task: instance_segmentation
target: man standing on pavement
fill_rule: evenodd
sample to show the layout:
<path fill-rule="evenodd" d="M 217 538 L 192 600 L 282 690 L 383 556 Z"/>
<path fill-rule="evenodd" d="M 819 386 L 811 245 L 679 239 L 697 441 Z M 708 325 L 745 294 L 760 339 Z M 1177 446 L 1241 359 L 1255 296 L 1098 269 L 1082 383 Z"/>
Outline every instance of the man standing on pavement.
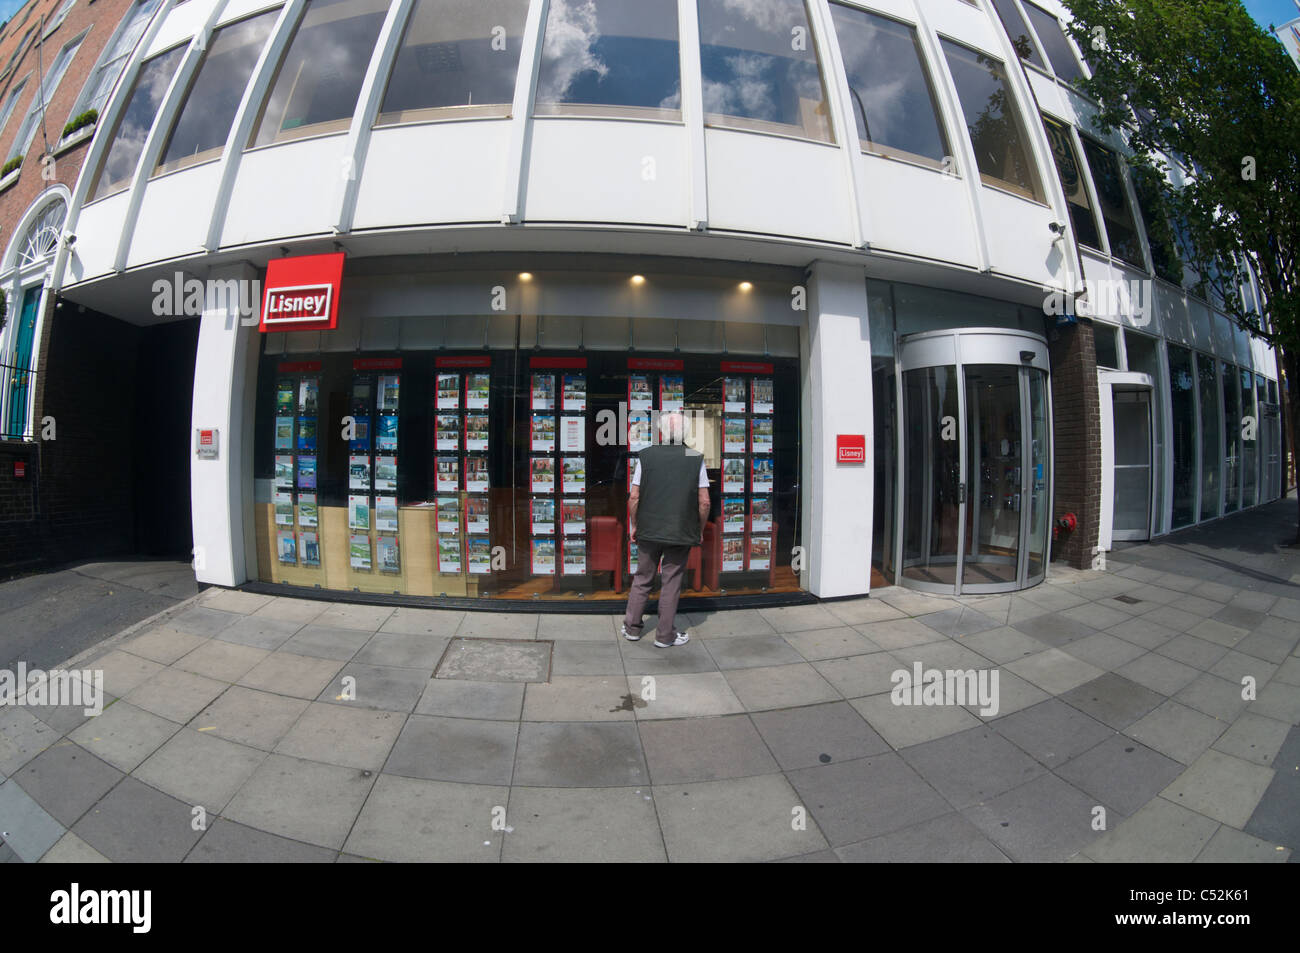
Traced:
<path fill-rule="evenodd" d="M 666 648 L 685 644 L 690 636 L 674 627 L 676 609 L 691 548 L 702 543 L 702 532 L 710 511 L 709 482 L 702 453 L 684 445 L 684 415 L 674 412 L 661 415 L 659 444 L 641 451 L 634 471 L 628 507 L 630 539 L 638 545 L 638 560 L 622 631 L 625 638 L 635 642 L 642 637 L 644 607 L 661 558 L 662 580 L 655 647 Z"/>

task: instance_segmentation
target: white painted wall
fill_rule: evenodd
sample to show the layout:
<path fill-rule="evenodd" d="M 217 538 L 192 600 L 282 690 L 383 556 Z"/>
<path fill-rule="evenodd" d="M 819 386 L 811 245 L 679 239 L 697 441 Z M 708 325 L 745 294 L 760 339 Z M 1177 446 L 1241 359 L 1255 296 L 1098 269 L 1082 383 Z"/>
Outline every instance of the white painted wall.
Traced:
<path fill-rule="evenodd" d="M 197 581 L 226 586 L 239 585 L 256 574 L 252 500 L 253 487 L 252 470 L 257 349 L 259 334 L 256 324 L 242 325 L 237 311 L 229 313 L 219 299 L 209 299 L 200 323 L 193 396 L 190 453 L 194 452 L 195 430 L 216 428 L 220 431 L 218 460 L 192 459 L 191 473 L 192 522 Z M 256 278 L 255 270 L 243 266 L 212 273 L 213 280 Z"/>
<path fill-rule="evenodd" d="M 866 594 L 870 587 L 874 446 L 870 335 L 865 277 L 861 269 L 819 262 L 813 265 L 809 282 L 808 321 L 805 333 L 803 386 L 804 456 L 802 495 L 804 543 L 807 561 L 806 588 L 822 598 Z M 866 435 L 866 462 L 861 465 L 836 464 L 836 434 Z"/>

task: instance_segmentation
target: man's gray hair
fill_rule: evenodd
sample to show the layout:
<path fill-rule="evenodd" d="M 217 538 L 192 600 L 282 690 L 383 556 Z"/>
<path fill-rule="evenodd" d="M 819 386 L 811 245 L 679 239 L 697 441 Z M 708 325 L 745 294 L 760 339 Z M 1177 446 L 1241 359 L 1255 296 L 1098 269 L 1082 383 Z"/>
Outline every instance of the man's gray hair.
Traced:
<path fill-rule="evenodd" d="M 685 444 L 685 417 L 681 412 L 675 411 L 660 413 L 659 428 L 661 443 L 666 444 Z"/>

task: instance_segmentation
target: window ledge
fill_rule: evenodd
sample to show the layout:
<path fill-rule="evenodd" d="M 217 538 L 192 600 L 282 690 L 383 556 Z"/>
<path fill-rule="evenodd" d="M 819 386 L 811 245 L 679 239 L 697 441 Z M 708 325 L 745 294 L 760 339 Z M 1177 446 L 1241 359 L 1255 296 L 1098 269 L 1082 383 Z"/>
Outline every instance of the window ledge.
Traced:
<path fill-rule="evenodd" d="M 91 123 L 61 138 L 54 148 L 54 155 L 58 156 L 91 137 L 97 127 L 97 123 Z"/>
<path fill-rule="evenodd" d="M 9 173 L 0 179 L 0 192 L 5 191 L 14 185 L 18 180 L 21 174 L 21 167 Z"/>

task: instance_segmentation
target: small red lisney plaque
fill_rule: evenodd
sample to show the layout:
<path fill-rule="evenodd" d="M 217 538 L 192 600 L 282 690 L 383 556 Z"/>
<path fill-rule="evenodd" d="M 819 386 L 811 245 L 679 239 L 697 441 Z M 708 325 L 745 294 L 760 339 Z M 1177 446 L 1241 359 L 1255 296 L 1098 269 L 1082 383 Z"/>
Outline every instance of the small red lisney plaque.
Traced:
<path fill-rule="evenodd" d="M 865 435 L 854 435 L 838 434 L 836 438 L 837 463 L 865 464 Z"/>

